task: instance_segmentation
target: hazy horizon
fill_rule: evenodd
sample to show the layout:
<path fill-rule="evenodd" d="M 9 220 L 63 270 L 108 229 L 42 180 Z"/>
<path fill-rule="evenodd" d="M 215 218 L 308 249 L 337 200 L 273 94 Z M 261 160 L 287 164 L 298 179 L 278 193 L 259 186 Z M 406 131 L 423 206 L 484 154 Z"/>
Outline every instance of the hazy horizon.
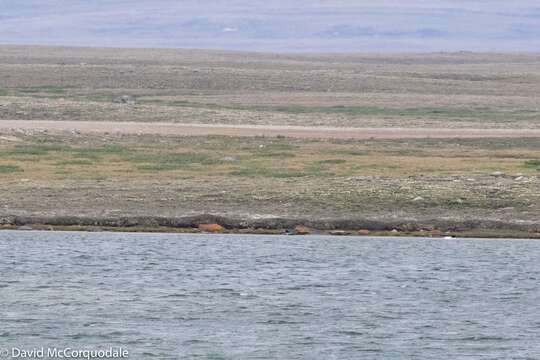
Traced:
<path fill-rule="evenodd" d="M 501 52 L 540 52 L 540 6 L 529 0 L 512 3 L 500 0 L 441 0 L 436 3 L 424 0 L 381 0 L 376 3 L 350 0 L 334 1 L 321 0 L 311 1 L 300 0 L 293 3 L 281 0 L 271 2 L 238 0 L 221 0 L 207 1 L 202 6 L 200 1 L 146 0 L 95 0 L 91 3 L 79 0 L 24 0 L 14 3 L 7 0 L 0 0 L 0 44 L 13 44 L 112 47 L 141 47 L 188 48 L 284 52 L 429 52 L 450 51 Z"/>

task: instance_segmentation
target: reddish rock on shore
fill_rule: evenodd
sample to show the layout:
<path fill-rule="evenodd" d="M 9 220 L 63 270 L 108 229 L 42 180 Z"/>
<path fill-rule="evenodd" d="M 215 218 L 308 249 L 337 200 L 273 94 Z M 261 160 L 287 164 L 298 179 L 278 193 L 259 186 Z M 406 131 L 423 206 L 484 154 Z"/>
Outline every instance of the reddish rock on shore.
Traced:
<path fill-rule="evenodd" d="M 217 232 L 221 232 L 224 230 L 223 226 L 222 226 L 218 224 L 199 224 L 198 229 L 205 232 L 211 232 L 215 233 Z"/>
<path fill-rule="evenodd" d="M 294 232 L 297 235 L 307 235 L 311 233 L 309 228 L 306 228 L 308 227 L 301 225 L 299 225 L 295 227 Z"/>

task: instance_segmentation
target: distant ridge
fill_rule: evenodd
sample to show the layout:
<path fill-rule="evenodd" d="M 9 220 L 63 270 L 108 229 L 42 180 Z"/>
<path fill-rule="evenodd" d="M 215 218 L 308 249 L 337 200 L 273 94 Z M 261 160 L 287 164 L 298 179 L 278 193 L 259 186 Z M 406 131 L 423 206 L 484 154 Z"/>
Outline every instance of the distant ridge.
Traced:
<path fill-rule="evenodd" d="M 463 1 L 443 0 L 435 2 L 416 0 L 391 1 L 385 0 L 374 2 L 349 0 L 331 1 L 240 0 L 234 1 L 218 0 L 209 2 L 161 0 L 86 1 L 80 0 L 27 0 L 3 2 L 0 18 L 0 44 L 71 45 L 118 47 L 190 48 L 204 48 L 274 52 L 410 52 L 455 51 L 465 50 L 499 52 L 540 50 L 540 9 L 534 0 L 511 2 L 501 0 L 479 1 Z"/>

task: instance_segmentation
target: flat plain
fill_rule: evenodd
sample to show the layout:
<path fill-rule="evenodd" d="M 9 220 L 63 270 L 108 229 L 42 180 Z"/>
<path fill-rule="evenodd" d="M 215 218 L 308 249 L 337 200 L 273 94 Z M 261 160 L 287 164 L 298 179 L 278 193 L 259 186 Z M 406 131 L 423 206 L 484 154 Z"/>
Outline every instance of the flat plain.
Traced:
<path fill-rule="evenodd" d="M 0 165 L 0 214 L 6 227 L 38 222 L 50 223 L 59 217 L 105 219 L 162 217 L 171 219 L 207 214 L 247 222 L 263 219 L 288 219 L 278 225 L 260 222 L 256 226 L 275 230 L 303 223 L 326 231 L 334 228 L 415 231 L 509 235 L 522 232 L 531 237 L 539 236 L 540 190 L 540 55 L 451 53 L 412 55 L 290 55 L 188 50 L 106 49 L 1 46 L 0 51 Z M 164 133 L 152 131 L 152 125 L 165 124 L 229 127 L 227 134 L 182 132 Z M 242 127 L 280 128 L 280 133 L 243 134 Z M 28 120 L 44 120 L 85 126 L 36 126 Z M 308 136 L 295 136 L 294 127 L 307 128 Z M 382 129 L 370 137 L 347 135 Z M 346 136 L 329 136 L 333 130 Z"/>

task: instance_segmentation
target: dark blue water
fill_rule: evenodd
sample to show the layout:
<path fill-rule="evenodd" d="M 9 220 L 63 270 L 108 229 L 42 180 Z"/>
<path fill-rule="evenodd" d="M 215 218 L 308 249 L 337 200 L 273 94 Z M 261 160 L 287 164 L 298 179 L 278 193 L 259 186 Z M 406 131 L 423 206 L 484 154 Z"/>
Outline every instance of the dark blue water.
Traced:
<path fill-rule="evenodd" d="M 0 231 L 0 348 L 70 347 L 76 349 L 101 349 L 113 346 L 128 349 L 130 359 L 504 359 L 540 359 L 540 241 L 512 240 L 445 240 L 435 239 L 250 236 L 24 232 Z"/>

